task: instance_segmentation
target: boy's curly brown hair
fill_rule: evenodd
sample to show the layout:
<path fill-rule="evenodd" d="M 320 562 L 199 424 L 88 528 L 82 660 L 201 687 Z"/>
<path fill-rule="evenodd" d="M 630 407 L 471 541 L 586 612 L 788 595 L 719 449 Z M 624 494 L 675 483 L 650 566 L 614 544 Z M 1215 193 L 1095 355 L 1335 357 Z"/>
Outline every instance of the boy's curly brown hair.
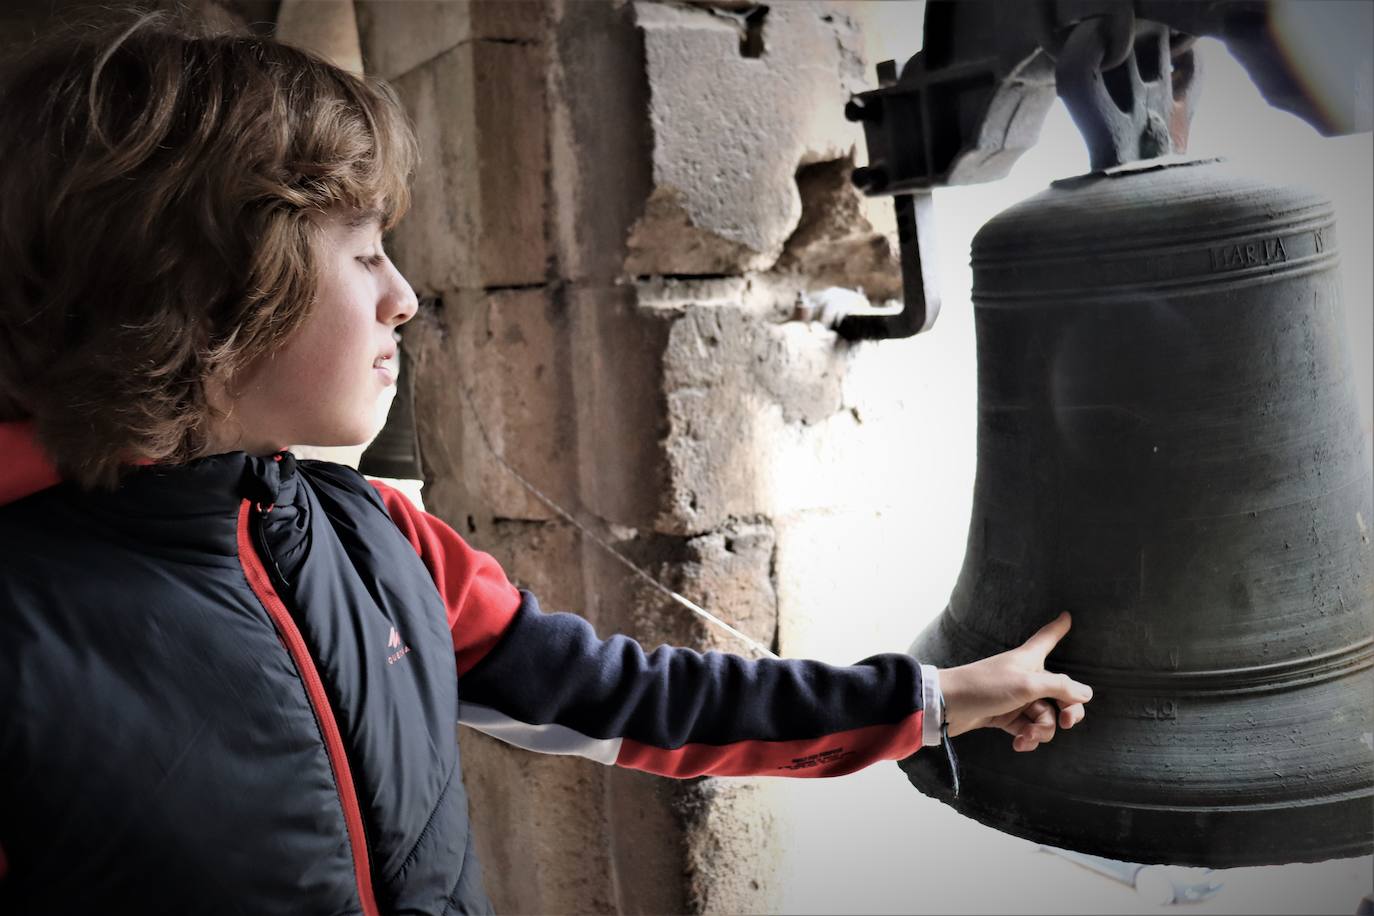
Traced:
<path fill-rule="evenodd" d="M 65 477 L 86 486 L 112 486 L 130 461 L 186 461 L 203 452 L 215 410 L 206 396 L 210 385 L 232 386 L 243 369 L 281 345 L 306 317 L 318 286 L 319 216 L 342 210 L 381 209 L 383 228 L 390 228 L 408 205 L 408 180 L 417 160 L 415 138 L 394 92 L 379 80 L 354 76 L 304 51 L 249 34 L 214 33 L 177 15 L 144 12 L 68 30 L 33 47 L 0 73 L 0 420 L 32 419 L 39 441 Z"/>

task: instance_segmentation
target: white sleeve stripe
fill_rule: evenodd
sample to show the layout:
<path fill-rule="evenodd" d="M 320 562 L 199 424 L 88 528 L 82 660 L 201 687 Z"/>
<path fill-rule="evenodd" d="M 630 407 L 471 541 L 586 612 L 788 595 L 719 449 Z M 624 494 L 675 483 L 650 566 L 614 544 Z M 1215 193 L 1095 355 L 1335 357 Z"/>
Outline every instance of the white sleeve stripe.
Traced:
<path fill-rule="evenodd" d="M 458 721 L 506 743 L 539 753 L 580 756 L 607 765 L 615 764 L 621 748 L 623 738 L 595 739 L 567 727 L 555 724 L 533 725 L 519 721 L 493 708 L 480 705 L 460 702 Z"/>

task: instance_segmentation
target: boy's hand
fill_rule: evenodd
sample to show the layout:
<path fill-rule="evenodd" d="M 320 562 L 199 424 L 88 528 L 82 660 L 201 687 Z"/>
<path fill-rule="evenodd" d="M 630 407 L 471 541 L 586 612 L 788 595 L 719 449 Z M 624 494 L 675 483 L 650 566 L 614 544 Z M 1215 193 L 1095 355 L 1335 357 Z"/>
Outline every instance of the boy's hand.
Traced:
<path fill-rule="evenodd" d="M 1047 672 L 1044 667 L 1045 658 L 1068 631 L 1071 624 L 1070 614 L 1065 612 L 1037 632 L 1019 647 L 972 663 L 939 671 L 940 684 L 944 697 L 949 736 L 953 736 L 981 727 L 998 727 L 1014 736 L 1013 747 L 1015 751 L 1030 751 L 1053 738 L 1057 726 L 1067 729 L 1081 721 L 1085 715 L 1084 704 L 1092 698 L 1092 689 L 1063 675 Z"/>

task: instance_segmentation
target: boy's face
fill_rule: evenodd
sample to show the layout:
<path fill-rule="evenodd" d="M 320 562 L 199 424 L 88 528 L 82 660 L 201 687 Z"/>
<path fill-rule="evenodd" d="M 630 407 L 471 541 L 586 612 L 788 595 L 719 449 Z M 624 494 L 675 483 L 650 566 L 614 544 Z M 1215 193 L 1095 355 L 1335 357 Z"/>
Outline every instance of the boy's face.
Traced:
<path fill-rule="evenodd" d="M 314 308 L 283 349 L 251 366 L 238 388 L 241 393 L 228 420 L 212 432 L 212 451 L 243 449 L 255 454 L 267 454 L 294 445 L 340 446 L 362 444 L 375 435 L 384 416 L 383 404 L 393 393 L 398 362 L 396 328 L 414 316 L 418 300 L 407 282 L 383 252 L 378 219 L 344 212 L 323 220 L 322 276 Z"/>

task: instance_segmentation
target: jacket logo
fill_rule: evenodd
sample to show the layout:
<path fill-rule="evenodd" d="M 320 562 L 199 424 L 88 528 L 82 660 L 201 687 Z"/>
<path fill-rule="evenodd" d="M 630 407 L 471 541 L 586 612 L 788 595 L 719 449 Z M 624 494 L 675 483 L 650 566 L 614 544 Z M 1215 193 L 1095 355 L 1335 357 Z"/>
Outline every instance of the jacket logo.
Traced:
<path fill-rule="evenodd" d="M 387 643 L 388 649 L 392 651 L 388 654 L 387 661 L 389 665 L 394 664 L 411 651 L 409 645 L 404 645 L 397 629 L 393 626 L 390 630 L 390 635 Z"/>

